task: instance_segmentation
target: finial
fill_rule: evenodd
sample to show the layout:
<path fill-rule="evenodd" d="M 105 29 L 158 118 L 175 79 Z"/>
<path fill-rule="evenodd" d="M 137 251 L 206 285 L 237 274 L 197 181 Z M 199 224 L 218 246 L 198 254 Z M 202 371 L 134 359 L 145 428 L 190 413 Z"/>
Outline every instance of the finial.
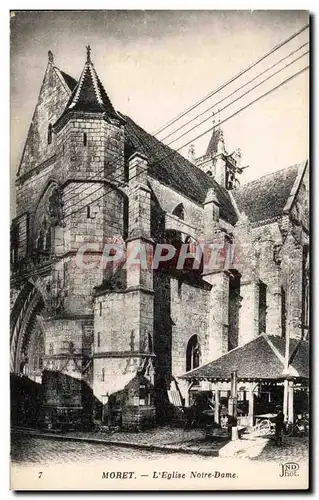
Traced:
<path fill-rule="evenodd" d="M 53 64 L 54 62 L 54 58 L 53 54 L 51 50 L 49 50 L 48 53 L 48 58 L 49 62 Z"/>
<path fill-rule="evenodd" d="M 194 144 L 192 144 L 189 146 L 188 155 L 188 159 L 189 161 L 194 163 L 195 161 L 195 148 Z"/>
<path fill-rule="evenodd" d="M 87 63 L 91 63 L 91 48 L 89 44 L 87 47 L 86 45 L 87 57 Z"/>

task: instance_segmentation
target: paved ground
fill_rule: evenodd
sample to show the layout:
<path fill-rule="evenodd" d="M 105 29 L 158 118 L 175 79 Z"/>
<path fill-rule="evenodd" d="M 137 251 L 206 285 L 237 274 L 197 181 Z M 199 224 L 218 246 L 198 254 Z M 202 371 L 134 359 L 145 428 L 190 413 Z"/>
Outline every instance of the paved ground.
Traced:
<path fill-rule="evenodd" d="M 44 443 L 44 447 L 39 447 L 44 454 L 47 448 L 49 461 L 52 453 L 55 457 L 55 449 L 63 456 L 62 463 L 69 455 L 72 461 L 80 452 L 80 456 L 99 456 L 111 448 L 114 458 L 118 458 L 118 454 L 127 458 L 151 456 L 154 452 L 158 459 L 158 453 L 167 454 L 167 452 L 186 455 L 199 455 L 210 457 L 217 457 L 220 449 L 224 447 L 227 442 L 227 436 L 212 437 L 207 435 L 203 430 L 197 429 L 188 430 L 169 427 L 162 427 L 141 432 L 133 433 L 116 432 L 110 433 L 97 433 L 72 432 L 54 435 L 47 432 L 42 432 L 23 429 L 15 430 L 12 436 L 12 460 L 24 460 L 23 453 L 30 452 L 30 461 L 37 458 L 39 439 Z M 258 456 L 254 457 L 255 460 L 272 461 L 280 462 L 291 460 L 299 462 L 308 460 L 308 438 L 285 437 L 281 448 L 277 446 L 271 438 Z M 28 440 L 37 445 L 27 446 Z M 47 439 L 41 439 L 41 435 Z"/>
<path fill-rule="evenodd" d="M 11 460 L 13 464 L 21 464 L 33 465 L 40 464 L 44 466 L 60 464 L 85 463 L 106 463 L 107 460 L 146 460 L 165 460 L 171 458 L 173 454 L 161 451 L 148 450 L 103 444 L 78 441 L 64 441 L 53 439 L 46 439 L 18 434 L 13 434 L 11 441 Z M 173 453 L 174 461 L 180 459 L 192 461 L 207 461 L 212 460 L 212 456 L 201 456 L 190 453 L 189 454 Z"/>
<path fill-rule="evenodd" d="M 308 460 L 309 448 L 308 437 L 289 437 L 283 436 L 283 446 L 276 446 L 273 440 L 270 440 L 259 456 L 255 459 L 266 461 L 275 461 L 282 462 L 291 460 L 300 463 Z"/>
<path fill-rule="evenodd" d="M 217 456 L 220 448 L 227 442 L 227 434 L 214 437 L 207 436 L 205 431 L 198 429 L 194 429 L 188 430 L 169 427 L 162 427 L 138 432 L 68 432 L 53 434 L 49 431 L 47 432 L 18 429 L 14 432 L 22 432 L 37 436 L 45 436 L 64 440 L 72 439 L 86 440 L 111 444 L 126 445 L 161 451 L 171 451 L 191 453 L 200 453 L 204 455 Z"/>

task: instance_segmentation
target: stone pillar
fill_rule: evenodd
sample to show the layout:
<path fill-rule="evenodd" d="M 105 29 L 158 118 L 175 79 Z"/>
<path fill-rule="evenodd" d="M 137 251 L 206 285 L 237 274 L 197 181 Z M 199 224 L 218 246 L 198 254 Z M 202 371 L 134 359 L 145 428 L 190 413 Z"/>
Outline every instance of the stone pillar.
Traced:
<path fill-rule="evenodd" d="M 239 314 L 239 334 L 238 345 L 241 346 L 254 339 L 258 334 L 258 316 L 259 294 L 258 284 L 254 281 L 250 281 L 248 282 L 241 282 L 241 295 L 242 299 L 241 306 Z"/>
<path fill-rule="evenodd" d="M 212 273 L 207 275 L 203 275 L 203 279 L 212 285 L 209 298 L 207 343 L 208 347 L 203 360 L 203 364 L 219 357 L 228 352 L 228 319 L 229 297 L 229 273 L 226 271 L 219 271 L 221 272 Z"/>
<path fill-rule="evenodd" d="M 267 304 L 266 327 L 266 332 L 275 335 L 282 336 L 282 317 L 281 313 L 282 303 L 282 293 L 280 284 L 280 280 L 279 267 L 273 277 L 273 283 L 267 286 Z"/>
<path fill-rule="evenodd" d="M 207 194 L 204 204 L 204 233 L 205 241 L 213 242 L 215 237 L 215 232 L 218 226 L 219 218 L 219 210 L 220 204 L 218 200 L 214 190 L 210 189 Z"/>
<path fill-rule="evenodd" d="M 132 290 L 131 300 L 136 308 L 138 317 L 137 321 L 138 325 L 136 334 L 139 339 L 138 343 L 140 352 L 144 352 L 149 353 L 149 341 L 153 345 L 153 270 L 151 265 L 153 252 L 153 241 L 150 236 L 151 228 L 151 192 L 147 184 L 147 159 L 142 153 L 135 152 L 129 160 L 129 170 L 130 174 L 129 183 L 129 235 L 126 243 L 127 255 L 127 288 Z"/>

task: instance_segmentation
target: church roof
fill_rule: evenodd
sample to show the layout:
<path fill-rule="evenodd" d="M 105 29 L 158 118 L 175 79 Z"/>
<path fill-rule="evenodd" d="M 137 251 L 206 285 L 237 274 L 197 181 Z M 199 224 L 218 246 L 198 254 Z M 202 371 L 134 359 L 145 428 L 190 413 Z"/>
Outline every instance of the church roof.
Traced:
<path fill-rule="evenodd" d="M 209 190 L 213 189 L 220 204 L 220 217 L 230 223 L 235 224 L 237 220 L 237 215 L 228 191 L 197 167 L 177 152 L 165 145 L 134 122 L 130 117 L 122 115 L 126 122 L 125 127 L 125 146 L 127 156 L 130 156 L 133 152 L 137 150 L 145 154 L 148 158 L 149 174 L 163 184 L 173 188 L 198 203 L 204 203 L 207 194 Z"/>
<path fill-rule="evenodd" d="M 230 380 L 232 372 L 236 370 L 239 380 L 245 380 L 249 379 L 258 380 L 281 380 L 285 378 L 285 339 L 277 336 L 263 334 L 241 347 L 237 347 L 215 360 L 188 372 L 181 376 L 182 379 L 195 380 Z M 289 364 L 288 375 L 294 378 L 309 378 L 309 344 L 306 340 L 290 339 L 289 348 Z"/>
<path fill-rule="evenodd" d="M 297 177 L 300 169 L 303 164 L 296 164 L 287 168 L 276 171 L 246 184 L 236 189 L 232 190 L 232 194 L 236 202 L 238 208 L 240 212 L 244 212 L 252 223 L 260 222 L 265 220 L 272 219 L 282 214 L 284 208 L 288 199 Z"/>
<path fill-rule="evenodd" d="M 117 114 L 98 76 L 89 54 L 89 48 L 88 50 L 88 56 L 78 83 L 74 87 L 71 95 L 66 107 L 65 112 L 69 110 L 76 111 L 105 112 L 110 116 L 117 117 Z M 70 77 L 66 80 L 69 86 L 70 81 Z"/>
<path fill-rule="evenodd" d="M 69 89 L 72 91 L 75 87 L 77 85 L 77 81 L 72 77 L 66 73 L 60 70 L 60 72 Z"/>

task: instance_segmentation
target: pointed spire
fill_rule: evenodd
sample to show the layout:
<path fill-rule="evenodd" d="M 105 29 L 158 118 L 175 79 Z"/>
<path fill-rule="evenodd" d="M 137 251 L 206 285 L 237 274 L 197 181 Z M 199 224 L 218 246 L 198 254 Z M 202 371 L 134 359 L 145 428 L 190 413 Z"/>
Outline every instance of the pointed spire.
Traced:
<path fill-rule="evenodd" d="M 91 48 L 89 44 L 86 48 L 86 61 L 78 83 L 74 89 L 67 105 L 66 110 L 75 110 L 93 112 L 105 112 L 110 116 L 118 118 L 118 116 L 97 74 L 93 63 L 91 59 Z"/>
<path fill-rule="evenodd" d="M 219 129 L 219 136 L 217 146 L 217 153 L 220 154 L 225 154 L 225 149 L 224 134 L 222 129 L 220 127 Z"/>
<path fill-rule="evenodd" d="M 207 156 L 214 156 L 217 154 L 226 154 L 225 148 L 223 131 L 220 125 L 221 120 L 220 117 L 220 110 L 217 110 L 217 112 L 213 114 L 213 119 L 212 121 L 214 126 L 212 135 L 207 148 L 206 153 Z"/>

